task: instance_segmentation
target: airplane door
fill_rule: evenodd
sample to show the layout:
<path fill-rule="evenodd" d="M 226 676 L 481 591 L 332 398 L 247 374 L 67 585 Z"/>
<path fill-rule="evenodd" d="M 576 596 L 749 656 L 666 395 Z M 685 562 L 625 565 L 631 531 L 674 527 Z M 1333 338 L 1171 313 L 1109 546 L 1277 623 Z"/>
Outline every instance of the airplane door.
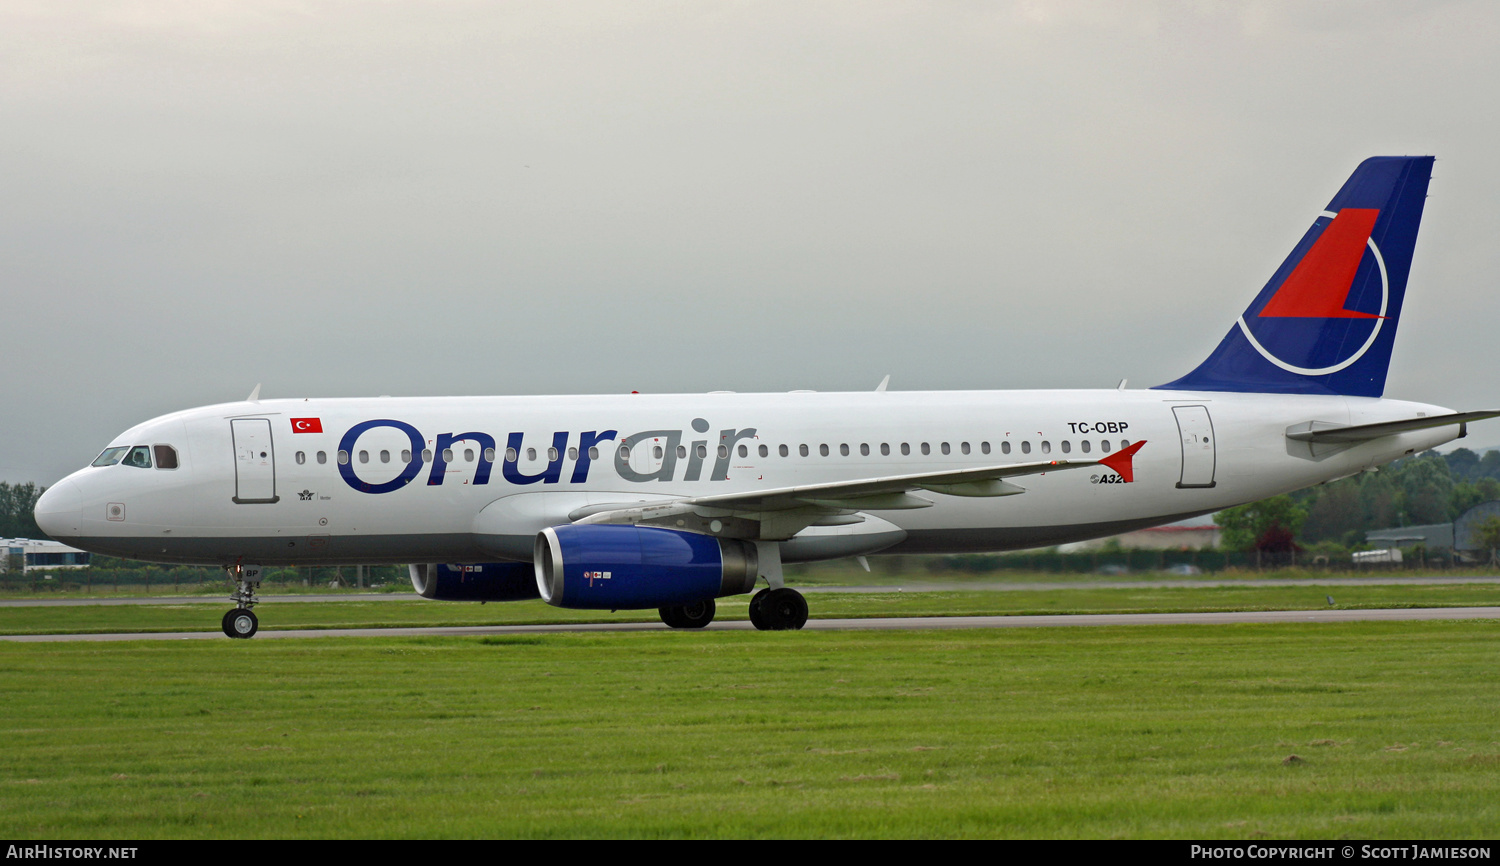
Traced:
<path fill-rule="evenodd" d="M 1176 486 L 1180 488 L 1205 488 L 1215 486 L 1214 478 L 1216 461 L 1215 438 L 1209 413 L 1205 406 L 1174 406 L 1173 410 L 1179 429 L 1182 447 L 1182 460 L 1180 480 Z"/>
<path fill-rule="evenodd" d="M 275 476 L 274 453 L 269 419 L 230 419 L 235 456 L 236 493 L 232 500 L 237 503 L 273 503 L 278 501 L 275 491 Z"/>

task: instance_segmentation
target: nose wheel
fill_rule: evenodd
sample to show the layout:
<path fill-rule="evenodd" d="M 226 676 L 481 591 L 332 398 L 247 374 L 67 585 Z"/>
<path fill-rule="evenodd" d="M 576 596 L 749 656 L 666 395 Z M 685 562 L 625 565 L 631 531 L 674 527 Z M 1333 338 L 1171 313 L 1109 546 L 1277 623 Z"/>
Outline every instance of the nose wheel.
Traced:
<path fill-rule="evenodd" d="M 237 608 L 229 611 L 224 615 L 222 622 L 222 629 L 225 635 L 231 638 L 247 639 L 255 635 L 258 629 L 258 618 L 249 608 L 241 609 Z"/>
<path fill-rule="evenodd" d="M 257 603 L 256 592 L 260 583 L 261 571 L 260 566 L 239 564 L 225 567 L 226 576 L 235 586 L 229 599 L 237 605 L 225 614 L 221 622 L 223 633 L 230 638 L 245 639 L 253 637 L 258 629 L 258 619 L 251 609 Z"/>

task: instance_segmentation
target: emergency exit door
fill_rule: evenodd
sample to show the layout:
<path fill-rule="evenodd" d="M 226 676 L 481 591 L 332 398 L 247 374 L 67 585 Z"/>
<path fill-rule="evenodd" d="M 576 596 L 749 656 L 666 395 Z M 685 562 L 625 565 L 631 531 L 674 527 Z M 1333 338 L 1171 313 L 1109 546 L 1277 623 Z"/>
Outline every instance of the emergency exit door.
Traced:
<path fill-rule="evenodd" d="M 1215 440 L 1211 419 L 1206 406 L 1174 406 L 1173 410 L 1179 429 L 1182 452 L 1181 473 L 1177 488 L 1204 488 L 1213 487 L 1216 461 Z"/>
<path fill-rule="evenodd" d="M 231 419 L 231 426 L 235 457 L 235 494 L 232 501 L 243 504 L 258 503 L 273 503 L 278 501 L 275 490 L 275 465 L 270 423 L 269 419 Z"/>

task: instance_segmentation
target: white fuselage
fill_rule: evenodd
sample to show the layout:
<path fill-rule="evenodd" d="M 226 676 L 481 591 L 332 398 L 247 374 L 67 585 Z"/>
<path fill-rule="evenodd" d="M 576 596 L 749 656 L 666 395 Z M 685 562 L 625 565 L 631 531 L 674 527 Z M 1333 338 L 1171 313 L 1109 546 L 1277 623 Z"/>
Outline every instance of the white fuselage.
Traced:
<path fill-rule="evenodd" d="M 1352 426 L 1449 412 L 1441 407 L 1385 399 L 1209 392 L 1087 390 L 810 393 L 272 400 L 215 405 L 160 417 L 124 432 L 112 446 L 171 446 L 177 468 L 120 464 L 83 468 L 48 490 L 36 513 L 46 533 L 85 549 L 142 560 L 222 564 L 467 562 L 530 558 L 535 533 L 595 506 L 1052 459 L 1093 460 L 1143 439 L 1130 483 L 1101 466 L 1019 478 L 1026 494 L 988 497 L 928 494 L 932 507 L 865 513 L 852 525 L 810 527 L 782 546 L 787 561 L 883 551 L 932 553 L 1016 549 L 1093 537 L 1197 515 L 1367 470 L 1460 436 L 1457 426 L 1402 433 L 1320 453 L 1285 438 L 1288 427 L 1313 421 Z"/>

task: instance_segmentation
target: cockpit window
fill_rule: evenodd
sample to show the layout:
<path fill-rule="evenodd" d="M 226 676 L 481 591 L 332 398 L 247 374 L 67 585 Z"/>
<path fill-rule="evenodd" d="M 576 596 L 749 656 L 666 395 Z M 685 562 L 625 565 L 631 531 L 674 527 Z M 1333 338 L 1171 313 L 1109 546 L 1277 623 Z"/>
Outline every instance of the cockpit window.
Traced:
<path fill-rule="evenodd" d="M 127 446 L 123 447 L 113 447 L 105 449 L 91 465 L 97 467 L 116 465 L 126 453 L 131 449 Z"/>
<path fill-rule="evenodd" d="M 121 462 L 125 465 L 141 468 L 150 468 L 152 464 L 149 446 L 142 445 L 131 447 Z"/>
<path fill-rule="evenodd" d="M 153 448 L 157 469 L 176 469 L 178 466 L 178 459 L 176 450 L 170 445 L 157 444 Z"/>

